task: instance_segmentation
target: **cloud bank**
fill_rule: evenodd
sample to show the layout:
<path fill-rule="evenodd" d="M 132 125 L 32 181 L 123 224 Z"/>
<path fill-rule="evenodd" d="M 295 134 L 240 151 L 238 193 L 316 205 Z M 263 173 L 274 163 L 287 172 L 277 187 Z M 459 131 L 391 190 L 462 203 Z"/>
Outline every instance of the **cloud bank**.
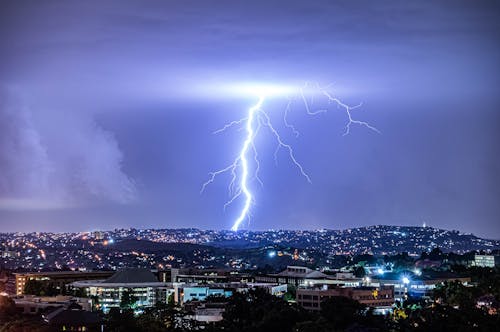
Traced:
<path fill-rule="evenodd" d="M 136 191 L 134 182 L 122 169 L 123 155 L 113 135 L 96 124 L 90 115 L 72 114 L 70 109 L 65 112 L 52 112 L 49 118 L 46 111 L 37 113 L 35 107 L 24 105 L 18 96 L 12 90 L 4 87 L 0 92 L 0 209 L 49 209 L 88 204 L 101 199 L 119 203 L 126 203 L 134 200 Z M 51 125 L 46 125 L 50 118 Z"/>

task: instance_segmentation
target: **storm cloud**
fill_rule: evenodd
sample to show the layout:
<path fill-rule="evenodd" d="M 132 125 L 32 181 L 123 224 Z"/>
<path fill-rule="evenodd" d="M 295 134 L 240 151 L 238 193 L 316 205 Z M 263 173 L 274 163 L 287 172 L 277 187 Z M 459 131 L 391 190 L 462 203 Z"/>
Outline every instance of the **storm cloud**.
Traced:
<path fill-rule="evenodd" d="M 111 133 L 102 129 L 90 118 L 80 115 L 73 115 L 70 110 L 63 112 L 41 111 L 44 115 L 34 115 L 38 111 L 24 105 L 21 99 L 13 90 L 4 87 L 0 92 L 0 170 L 0 209 L 50 209 L 77 205 L 97 199 L 101 199 L 124 203 L 130 202 L 135 197 L 135 188 L 133 180 L 122 171 L 122 154 L 115 139 Z M 50 125 L 47 125 L 47 117 L 50 117 Z"/>
<path fill-rule="evenodd" d="M 305 81 L 333 84 L 335 95 L 352 105 L 364 102 L 355 115 L 379 128 L 380 135 L 355 125 L 348 136 L 342 136 L 346 116 L 335 109 L 315 117 L 307 117 L 299 105 L 293 105 L 289 120 L 302 133 L 298 139 L 281 122 L 287 98 L 266 100 L 265 107 L 313 180 L 309 185 L 282 154 L 277 167 L 273 159 L 275 144 L 265 134 L 257 139 L 264 187 L 254 186 L 256 205 L 245 228 L 340 228 L 379 224 L 429 225 L 500 238 L 500 156 L 497 152 L 500 139 L 500 7 L 497 1 L 352 1 L 235 0 L 207 1 L 25 1 L 3 1 L 0 13 L 0 83 L 2 88 L 0 118 L 0 230 L 86 230 L 116 227 L 176 227 L 229 228 L 241 205 L 238 201 L 224 212 L 228 179 L 222 178 L 200 195 L 199 191 L 209 172 L 223 167 L 235 159 L 244 132 L 235 130 L 218 135 L 210 134 L 227 123 L 244 117 L 246 109 L 256 101 L 254 96 L 227 96 L 218 88 L 238 83 L 301 84 Z"/>

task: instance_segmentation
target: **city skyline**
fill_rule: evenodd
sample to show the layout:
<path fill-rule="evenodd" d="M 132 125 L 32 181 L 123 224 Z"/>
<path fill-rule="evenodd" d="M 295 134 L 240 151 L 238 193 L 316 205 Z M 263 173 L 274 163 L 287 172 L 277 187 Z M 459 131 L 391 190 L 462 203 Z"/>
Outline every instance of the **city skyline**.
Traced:
<path fill-rule="evenodd" d="M 275 145 L 264 137 L 258 141 L 263 187 L 255 185 L 255 201 L 250 222 L 243 222 L 242 228 L 250 230 L 277 229 L 341 229 L 383 224 L 398 225 L 427 225 L 474 234 L 491 239 L 500 239 L 500 156 L 497 152 L 500 139 L 499 90 L 500 49 L 498 45 L 500 6 L 493 2 L 470 3 L 441 1 L 406 4 L 390 1 L 358 4 L 322 1 L 311 4 L 290 1 L 239 3 L 191 3 L 151 2 L 148 6 L 124 2 L 42 3 L 30 2 L 3 4 L 0 27 L 0 168 L 0 231 L 87 231 L 118 228 L 171 228 L 230 229 L 242 203 L 238 202 L 224 212 L 223 205 L 227 198 L 227 180 L 214 182 L 201 196 L 199 192 L 209 173 L 232 162 L 245 135 L 241 130 L 212 135 L 225 124 L 242 118 L 259 97 L 216 93 L 218 86 L 244 83 L 298 85 L 310 80 L 330 85 L 337 96 L 350 105 L 363 104 L 354 114 L 379 129 L 381 134 L 353 126 L 349 135 L 344 136 L 345 117 L 335 106 L 327 113 L 308 117 L 297 101 L 289 113 L 290 119 L 301 134 L 297 139 L 281 119 L 289 99 L 280 96 L 267 101 L 266 111 L 279 121 L 281 131 L 313 182 L 307 183 L 283 154 L 274 162 Z M 312 107 L 322 108 L 326 105 L 317 99 Z"/>

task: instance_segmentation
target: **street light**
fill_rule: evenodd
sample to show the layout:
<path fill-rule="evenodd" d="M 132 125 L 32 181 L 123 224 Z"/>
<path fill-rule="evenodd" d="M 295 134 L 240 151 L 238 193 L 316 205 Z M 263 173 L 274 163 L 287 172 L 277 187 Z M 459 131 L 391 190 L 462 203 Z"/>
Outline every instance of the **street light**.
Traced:
<path fill-rule="evenodd" d="M 410 280 L 407 276 L 403 276 L 402 280 L 404 287 L 404 299 L 405 301 L 408 297 L 408 286 L 410 282 Z"/>

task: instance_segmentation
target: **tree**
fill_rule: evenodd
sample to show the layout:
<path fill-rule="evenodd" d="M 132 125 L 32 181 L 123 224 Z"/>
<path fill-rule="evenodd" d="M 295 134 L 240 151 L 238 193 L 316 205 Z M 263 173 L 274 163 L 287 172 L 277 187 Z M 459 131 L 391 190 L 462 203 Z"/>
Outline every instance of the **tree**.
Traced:
<path fill-rule="evenodd" d="M 169 295 L 167 299 L 167 304 L 170 306 L 174 306 L 175 304 L 175 300 L 174 295 L 173 293 Z"/>
<path fill-rule="evenodd" d="M 340 296 L 334 296 L 321 303 L 321 316 L 325 318 L 330 323 L 334 329 L 345 329 L 346 327 L 362 320 L 364 310 L 366 309 L 366 306 L 356 301 L 346 297 Z"/>
<path fill-rule="evenodd" d="M 474 287 L 466 287 L 460 282 L 456 280 L 451 282 L 445 282 L 434 289 L 433 293 L 433 297 L 434 301 L 453 306 L 457 306 L 461 308 L 469 308 L 475 306 L 475 299 L 478 295 L 478 289 Z"/>
<path fill-rule="evenodd" d="M 74 288 L 72 291 L 72 295 L 75 297 L 87 297 L 87 293 L 85 289 L 83 288 Z"/>
<path fill-rule="evenodd" d="M 123 309 L 129 309 L 133 308 L 138 300 L 138 299 L 133 293 L 132 289 L 127 289 L 122 292 L 121 302 L 120 303 L 120 308 Z"/>
<path fill-rule="evenodd" d="M 133 311 L 129 309 L 124 309 L 122 310 L 118 308 L 112 307 L 107 316 L 107 320 L 106 324 L 107 328 L 107 331 L 114 332 L 118 332 L 137 331 L 138 329 L 137 324 L 137 320 L 135 319 Z"/>
<path fill-rule="evenodd" d="M 286 301 L 294 301 L 296 298 L 296 287 L 293 285 L 288 285 L 287 287 L 287 291 L 284 296 L 283 299 Z"/>
<path fill-rule="evenodd" d="M 24 293 L 26 294 L 40 296 L 47 295 L 45 294 L 45 290 L 44 283 L 41 281 L 32 279 L 25 282 Z"/>
<path fill-rule="evenodd" d="M 364 266 L 367 264 L 373 264 L 377 263 L 377 259 L 375 256 L 368 254 L 361 254 L 353 257 L 352 261 L 354 264 L 358 264 Z"/>
<path fill-rule="evenodd" d="M 355 276 L 359 278 L 363 278 L 366 274 L 364 267 L 360 266 L 356 266 L 353 272 Z"/>
<path fill-rule="evenodd" d="M 49 332 L 54 331 L 39 317 L 15 316 L 8 321 L 0 325 L 0 332 Z"/>
<path fill-rule="evenodd" d="M 223 317 L 222 327 L 227 331 L 280 331 L 287 332 L 291 331 L 295 324 L 302 321 L 309 320 L 310 315 L 301 308 L 296 305 L 288 303 L 284 300 L 271 295 L 263 289 L 249 290 L 247 294 L 237 293 L 233 294 L 229 299 Z"/>
<path fill-rule="evenodd" d="M 319 318 L 319 319 L 312 321 L 310 321 L 298 322 L 295 326 L 293 330 L 295 332 L 330 332 L 332 331 L 331 327 L 328 323 L 324 318 Z"/>
<path fill-rule="evenodd" d="M 5 319 L 10 317 L 16 314 L 16 310 L 15 303 L 10 297 L 6 296 L 1 296 L 0 294 L 0 321 L 4 321 Z"/>
<path fill-rule="evenodd" d="M 429 254 L 429 259 L 439 261 L 437 260 L 442 260 L 443 254 L 443 253 L 438 247 L 434 247 Z"/>
<path fill-rule="evenodd" d="M 493 331 L 497 330 L 500 319 L 499 315 L 489 315 L 476 308 L 456 309 L 447 305 L 434 304 L 433 306 L 423 309 L 415 314 L 409 316 L 408 319 L 400 320 L 398 322 L 397 330 L 404 331 L 455 331 L 459 332 L 474 331 Z"/>
<path fill-rule="evenodd" d="M 60 293 L 53 283 L 32 279 L 29 280 L 25 282 L 24 293 L 26 294 L 40 296 L 54 296 Z"/>

